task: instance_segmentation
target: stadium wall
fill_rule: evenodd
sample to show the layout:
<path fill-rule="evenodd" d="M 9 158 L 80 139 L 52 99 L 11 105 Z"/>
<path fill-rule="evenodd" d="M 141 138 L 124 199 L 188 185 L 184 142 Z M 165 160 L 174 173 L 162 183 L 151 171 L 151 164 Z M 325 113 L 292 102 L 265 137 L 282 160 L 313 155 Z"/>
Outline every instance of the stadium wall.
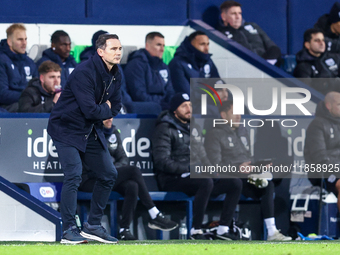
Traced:
<path fill-rule="evenodd" d="M 19 22 L 35 24 L 75 24 L 98 25 L 129 25 L 150 26 L 154 25 L 161 26 L 181 26 L 185 25 L 188 19 L 200 19 L 215 27 L 219 25 L 219 6 L 224 0 L 213 0 L 209 1 L 201 0 L 179 0 L 175 2 L 163 0 L 151 0 L 147 1 L 141 0 L 111 1 L 113 0 L 80 0 L 76 1 L 58 0 L 45 1 L 37 0 L 26 1 L 20 0 L 13 0 L 9 1 L 1 0 L 0 19 L 0 23 L 10 23 Z M 239 0 L 242 6 L 244 20 L 258 23 L 263 29 L 281 49 L 283 54 L 295 54 L 302 48 L 303 32 L 307 29 L 312 27 L 319 17 L 328 12 L 335 1 L 331 0 L 260 0 L 256 1 L 248 0 Z M 88 39 L 86 44 L 90 42 Z"/>

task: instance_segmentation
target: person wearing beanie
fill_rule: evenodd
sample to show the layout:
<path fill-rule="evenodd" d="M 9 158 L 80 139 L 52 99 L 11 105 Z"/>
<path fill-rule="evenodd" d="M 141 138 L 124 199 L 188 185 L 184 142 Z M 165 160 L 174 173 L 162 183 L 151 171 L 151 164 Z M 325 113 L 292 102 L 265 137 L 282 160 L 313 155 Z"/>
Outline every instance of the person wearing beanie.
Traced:
<path fill-rule="evenodd" d="M 96 50 L 96 42 L 99 36 L 103 34 L 107 34 L 108 32 L 106 31 L 100 30 L 94 33 L 91 41 L 92 43 L 92 45 L 88 47 L 86 47 L 80 55 L 80 58 L 81 62 L 82 62 L 88 59 L 95 54 Z"/>
<path fill-rule="evenodd" d="M 294 76 L 298 78 L 302 78 L 302 81 L 309 85 L 320 92 L 326 94 L 331 91 L 340 91 L 340 83 L 339 79 L 334 79 L 335 78 L 340 77 L 339 71 L 340 61 L 340 57 L 338 54 L 331 52 L 325 50 L 326 46 L 325 45 L 324 36 L 322 30 L 316 28 L 312 28 L 305 31 L 304 36 L 304 40 L 303 49 L 296 54 L 297 65 L 294 71 Z M 324 79 L 311 79 L 313 78 L 326 78 Z M 327 79 L 332 77 L 333 79 Z"/>
<path fill-rule="evenodd" d="M 209 38 L 204 32 L 200 31 L 195 31 L 185 38 L 184 40 L 177 49 L 174 57 L 169 64 L 170 71 L 174 89 L 176 93 L 181 92 L 186 93 L 190 95 L 190 78 L 220 78 L 218 71 L 216 67 L 211 58 L 212 54 L 209 54 Z M 192 99 L 196 96 L 191 95 Z"/>
<path fill-rule="evenodd" d="M 217 29 L 228 37 L 228 38 L 233 40 L 265 59 L 270 63 L 275 65 L 280 66 L 282 62 L 281 54 L 281 50 L 257 24 L 253 22 L 245 22 L 242 17 L 242 13 L 241 4 L 235 1 L 228 0 L 222 3 L 220 7 L 222 23 L 224 24 Z"/>
<path fill-rule="evenodd" d="M 223 203 L 219 224 L 214 233 L 215 239 L 226 240 L 236 240 L 239 238 L 228 228 L 232 223 L 233 215 L 240 197 L 242 187 L 242 183 L 240 179 L 212 179 L 210 174 L 208 178 L 190 178 L 190 166 L 212 166 L 206 155 L 203 145 L 201 127 L 193 120 L 192 115 L 190 96 L 186 93 L 176 93 L 170 101 L 170 110 L 165 111 L 160 114 L 157 120 L 156 127 L 152 139 L 153 163 L 154 169 L 160 189 L 164 191 L 172 191 L 183 192 L 189 196 L 195 196 L 193 210 L 193 220 L 190 232 L 191 239 L 206 239 L 201 227 L 210 196 L 215 196 L 228 193 Z"/>
<path fill-rule="evenodd" d="M 129 54 L 127 63 L 124 69 L 125 78 L 126 78 L 127 91 L 130 95 L 133 101 L 138 102 L 153 102 L 159 104 L 163 110 L 169 109 L 169 103 L 170 99 L 174 94 L 169 68 L 162 60 L 165 45 L 164 36 L 158 32 L 151 32 L 146 35 L 145 42 L 145 48 L 137 50 Z"/>
<path fill-rule="evenodd" d="M 328 51 L 335 53 L 340 53 L 340 2 L 335 2 L 331 8 L 329 14 L 325 14 L 321 16 L 315 24 L 314 27 L 320 29 L 323 33 L 325 37 L 326 49 Z"/>

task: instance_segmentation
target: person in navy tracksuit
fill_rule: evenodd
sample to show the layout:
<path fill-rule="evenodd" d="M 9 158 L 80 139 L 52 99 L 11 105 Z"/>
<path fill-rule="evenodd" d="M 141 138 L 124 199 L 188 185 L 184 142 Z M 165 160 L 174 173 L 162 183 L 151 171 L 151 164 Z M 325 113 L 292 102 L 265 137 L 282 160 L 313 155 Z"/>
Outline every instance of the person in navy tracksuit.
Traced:
<path fill-rule="evenodd" d="M 29 81 L 33 78 L 38 77 L 37 69 L 32 59 L 27 56 L 26 51 L 27 42 L 26 29 L 24 25 L 16 23 L 7 28 L 6 32 L 7 34 L 7 38 L 0 41 L 0 108 L 3 108 L 10 112 L 16 112 L 18 109 L 18 103 L 21 93 L 26 87 Z"/>
<path fill-rule="evenodd" d="M 182 92 L 190 94 L 190 78 L 220 78 L 217 68 L 211 59 L 211 54 L 209 54 L 209 38 L 204 32 L 200 31 L 195 31 L 187 37 L 184 40 L 181 44 L 177 49 L 175 55 L 173 59 L 169 64 L 170 71 L 174 89 L 176 93 Z M 192 100 L 194 96 L 195 95 L 191 95 Z"/>
<path fill-rule="evenodd" d="M 64 174 L 64 182 L 61 194 L 61 213 L 64 231 L 61 243 L 71 243 L 75 244 L 87 242 L 87 238 L 106 243 L 116 243 L 117 239 L 109 235 L 100 224 L 104 209 L 106 205 L 111 191 L 117 177 L 117 171 L 112 161 L 104 134 L 102 121 L 116 116 L 121 108 L 121 75 L 118 67 L 121 57 L 121 44 L 117 35 L 111 34 L 105 34 L 100 36 L 96 43 L 97 53 L 87 61 L 83 62 L 72 72 L 58 101 L 51 113 L 47 129 L 57 149 L 59 158 Z M 90 215 L 81 233 L 76 226 L 75 218 L 77 203 L 77 192 L 81 179 L 83 164 L 94 172 L 96 176 L 96 181 L 92 195 Z"/>
<path fill-rule="evenodd" d="M 72 55 L 70 55 L 71 47 L 71 41 L 69 35 L 65 31 L 61 30 L 57 30 L 52 34 L 51 39 L 51 48 L 46 49 L 43 53 L 42 58 L 39 59 L 36 64 L 38 68 L 43 61 L 49 60 L 58 64 L 62 68 L 61 77 L 61 85 L 64 89 L 67 79 L 77 65 L 76 61 Z"/>
<path fill-rule="evenodd" d="M 129 93 L 133 101 L 146 102 L 153 102 L 158 103 L 164 111 L 169 108 L 169 103 L 171 98 L 174 94 L 172 83 L 168 66 L 163 62 L 162 57 L 164 50 L 164 36 L 158 32 L 152 32 L 146 35 L 145 49 L 141 49 L 133 52 L 129 55 L 127 64 L 124 70 L 128 94 Z"/>

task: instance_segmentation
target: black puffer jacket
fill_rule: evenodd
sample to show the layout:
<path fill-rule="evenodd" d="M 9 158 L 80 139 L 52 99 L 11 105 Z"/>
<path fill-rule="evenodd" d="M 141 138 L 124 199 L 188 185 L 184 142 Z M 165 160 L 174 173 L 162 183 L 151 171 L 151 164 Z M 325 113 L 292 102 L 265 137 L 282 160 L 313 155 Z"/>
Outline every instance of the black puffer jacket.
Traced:
<path fill-rule="evenodd" d="M 335 53 L 340 53 L 340 36 L 332 32 L 330 26 L 331 26 L 331 22 L 329 20 L 329 14 L 324 14 L 324 15 L 320 17 L 314 26 L 314 27 L 322 30 L 325 36 L 326 50 Z"/>
<path fill-rule="evenodd" d="M 54 95 L 49 93 L 43 89 L 40 82 L 38 78 L 33 78 L 29 83 L 28 85 L 22 93 L 19 100 L 19 112 L 40 113 L 50 113 L 55 104 L 53 101 Z"/>
<path fill-rule="evenodd" d="M 308 50 L 304 48 L 297 53 L 296 57 L 297 65 L 294 71 L 294 76 L 298 78 L 306 78 L 302 80 L 315 89 L 319 91 L 324 94 L 328 93 L 330 91 L 340 91 L 340 76 L 339 72 L 340 62 L 340 56 L 337 54 L 325 51 L 320 57 L 315 57 L 309 54 Z M 334 79 L 310 79 L 312 78 L 336 78 Z"/>
<path fill-rule="evenodd" d="M 268 53 L 270 56 L 271 59 L 277 59 L 281 57 L 281 52 L 279 48 L 260 27 L 256 23 L 250 22 L 245 22 L 240 28 L 236 29 L 230 26 L 231 25 L 226 26 L 222 26 L 218 29 L 223 33 L 229 38 L 233 40 L 252 51 L 258 55 L 266 59 L 269 59 Z M 275 54 L 269 54 L 269 51 L 271 52 L 275 52 Z"/>
<path fill-rule="evenodd" d="M 340 164 L 340 118 L 336 118 L 332 116 L 326 107 L 324 102 L 320 102 L 317 107 L 316 112 L 316 118 L 312 121 L 307 129 L 306 134 L 305 144 L 304 151 L 304 155 L 306 164 L 312 164 L 310 163 L 319 164 L 330 164 L 334 166 L 334 164 Z"/>
<path fill-rule="evenodd" d="M 214 128 L 210 129 L 207 133 L 205 140 L 205 148 L 208 158 L 211 162 L 214 165 L 218 164 L 220 166 L 234 166 L 238 168 L 242 163 L 247 162 L 252 160 L 249 150 L 249 137 L 246 129 L 242 126 L 235 130 L 233 130 L 230 126 L 226 124 L 227 125 L 218 125 Z"/>
<path fill-rule="evenodd" d="M 160 115 L 158 119 L 152 140 L 152 144 L 154 169 L 161 183 L 166 180 L 166 176 L 170 176 L 174 177 L 189 172 L 190 164 L 204 164 L 209 165 L 210 163 L 207 159 L 201 139 L 202 132 L 200 128 L 197 124 L 193 123 L 182 124 L 173 114 L 168 111 L 164 111 Z M 192 126 L 191 131 L 193 137 L 191 147 L 190 144 L 190 125 Z M 190 163 L 190 150 L 192 150 L 192 159 Z"/>

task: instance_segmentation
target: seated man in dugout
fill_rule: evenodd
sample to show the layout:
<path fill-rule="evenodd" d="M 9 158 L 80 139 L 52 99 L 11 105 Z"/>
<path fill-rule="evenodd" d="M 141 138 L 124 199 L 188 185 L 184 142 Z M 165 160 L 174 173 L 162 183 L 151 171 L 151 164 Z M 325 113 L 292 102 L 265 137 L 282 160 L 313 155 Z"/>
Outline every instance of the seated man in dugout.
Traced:
<path fill-rule="evenodd" d="M 52 34 L 51 39 L 51 47 L 45 50 L 42 55 L 42 58 L 39 59 L 36 64 L 38 68 L 43 61 L 49 60 L 58 64 L 62 68 L 61 75 L 61 85 L 63 89 L 66 84 L 67 79 L 77 65 L 74 58 L 70 53 L 71 49 L 71 41 L 69 35 L 65 31 L 61 30 L 57 30 Z"/>
<path fill-rule="evenodd" d="M 226 35 L 228 38 L 233 40 L 265 59 L 270 63 L 277 66 L 280 66 L 282 61 L 281 54 L 281 50 L 257 24 L 253 22 L 246 22 L 243 20 L 242 13 L 241 4 L 233 0 L 229 0 L 222 3 L 220 7 L 221 14 L 221 18 L 223 22 L 223 26 L 219 27 L 219 31 Z"/>
<path fill-rule="evenodd" d="M 276 227 L 274 215 L 274 184 L 272 181 L 272 175 L 258 174 L 251 174 L 254 170 L 253 160 L 250 154 L 249 147 L 250 149 L 249 136 L 247 131 L 241 124 L 241 115 L 233 114 L 233 101 L 225 101 L 220 109 L 220 113 L 221 119 L 227 120 L 228 122 L 223 124 L 219 124 L 209 130 L 206 135 L 204 144 L 207 155 L 212 165 L 216 166 L 216 165 L 236 168 L 240 174 L 233 176 L 228 175 L 224 177 L 242 181 L 242 195 L 261 201 L 261 209 L 268 233 L 267 241 L 288 241 L 293 239 L 291 237 L 283 235 Z M 240 179 L 237 177 L 244 176 Z"/>
<path fill-rule="evenodd" d="M 145 42 L 145 48 L 137 50 L 129 54 L 127 63 L 124 69 L 124 73 L 126 81 L 127 90 L 133 101 L 140 102 L 153 102 L 159 104 L 163 110 L 169 109 L 169 102 L 174 93 L 172 82 L 170 75 L 169 67 L 163 62 L 162 58 L 164 51 L 165 43 L 164 36 L 158 32 L 151 32 L 146 35 Z"/>
<path fill-rule="evenodd" d="M 191 100 L 196 100 L 197 94 L 190 95 L 190 79 L 193 78 L 220 78 L 217 68 L 211 58 L 212 54 L 209 53 L 209 47 L 210 43 L 209 38 L 204 32 L 199 30 L 192 33 L 183 40 L 180 45 L 177 49 L 174 57 L 169 64 L 170 71 L 174 89 L 176 93 L 186 93 L 191 96 Z"/>
<path fill-rule="evenodd" d="M 340 58 L 339 54 L 334 53 L 326 51 L 325 40 L 323 32 L 320 29 L 312 28 L 304 31 L 304 38 L 303 49 L 299 51 L 296 55 L 296 59 L 297 63 L 296 67 L 294 71 L 294 76 L 298 78 L 302 78 L 301 80 L 323 94 L 326 94 L 331 91 L 340 91 L 340 83 L 339 79 L 340 75 L 339 70 L 340 62 Z M 319 79 L 324 78 L 326 79 Z"/>
<path fill-rule="evenodd" d="M 217 196 L 221 194 L 227 194 L 224 201 L 218 227 L 214 232 L 215 239 L 226 240 L 236 240 L 240 238 L 230 231 L 229 227 L 232 222 L 234 213 L 241 194 L 242 184 L 241 180 L 235 179 L 190 178 L 190 165 L 211 165 L 206 156 L 202 141 L 202 133 L 200 128 L 191 117 L 192 112 L 190 99 L 188 94 L 184 93 L 178 93 L 171 99 L 170 106 L 170 110 L 164 112 L 159 115 L 152 140 L 152 144 L 154 168 L 160 188 L 164 191 L 173 191 L 182 192 L 190 196 L 195 196 L 193 210 L 193 217 L 192 228 L 190 232 L 191 239 L 206 239 L 205 235 L 203 235 L 202 226 L 203 219 L 208 203 L 210 196 Z M 191 136 L 196 141 L 195 144 L 190 144 L 190 140 Z M 192 131 L 189 130 L 191 125 Z"/>
<path fill-rule="evenodd" d="M 0 45 L 0 108 L 4 108 L 6 111 L 13 112 L 18 112 L 18 101 L 22 91 L 24 90 L 31 79 L 38 76 L 37 68 L 33 60 L 28 57 L 26 53 L 27 42 L 26 29 L 24 25 L 19 23 L 15 23 L 8 27 L 6 31 L 7 35 L 6 39 L 1 40 Z"/>
<path fill-rule="evenodd" d="M 310 124 L 307 129 L 306 134 L 304 152 L 304 156 L 307 167 L 315 163 L 315 167 L 323 170 L 328 169 L 324 173 L 323 178 L 325 178 L 326 186 L 327 191 L 332 192 L 338 197 L 340 190 L 340 185 L 339 176 L 334 173 L 339 173 L 336 168 L 340 163 L 340 93 L 336 92 L 329 92 L 325 97 L 324 101 L 320 101 L 316 108 L 315 119 Z M 313 185 L 321 186 L 321 174 L 316 173 L 308 175 L 309 179 Z M 337 206 L 340 212 L 340 203 L 338 198 Z"/>
<path fill-rule="evenodd" d="M 61 69 L 59 65 L 51 61 L 45 61 L 40 65 L 38 70 L 39 74 L 39 78 L 33 78 L 29 83 L 25 90 L 22 93 L 19 100 L 19 112 L 40 113 L 50 113 L 60 97 L 61 91 L 60 79 L 61 75 Z"/>

